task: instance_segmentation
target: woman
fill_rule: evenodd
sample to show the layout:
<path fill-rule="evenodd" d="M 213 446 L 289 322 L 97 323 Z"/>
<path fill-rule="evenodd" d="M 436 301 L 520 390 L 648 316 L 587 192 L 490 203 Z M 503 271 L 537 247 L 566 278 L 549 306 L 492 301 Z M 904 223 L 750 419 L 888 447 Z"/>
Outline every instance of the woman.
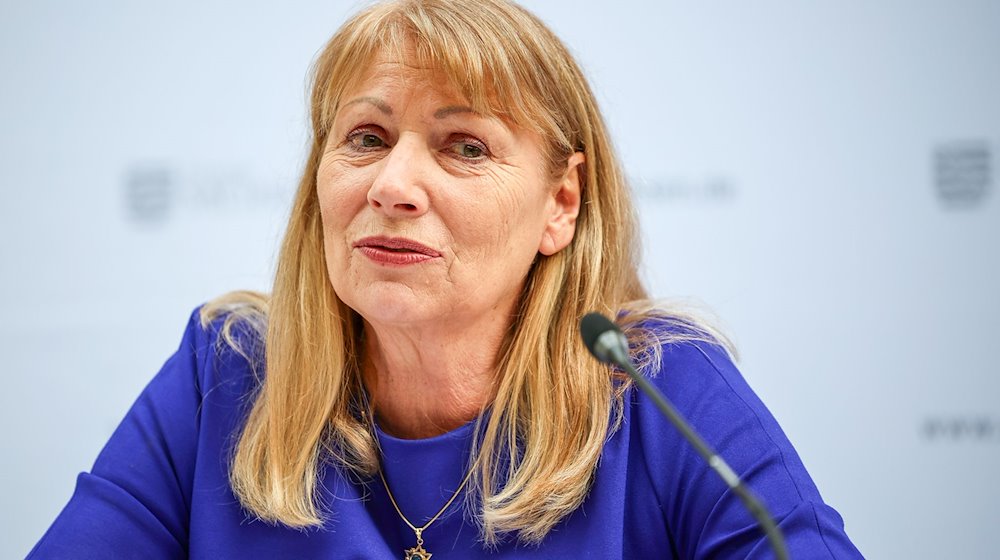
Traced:
<path fill-rule="evenodd" d="M 589 358 L 576 333 L 579 317 L 592 309 L 618 316 L 644 369 L 768 503 L 784 531 L 793 557 L 858 557 L 836 512 L 824 504 L 783 433 L 735 370 L 720 336 L 686 316 L 651 305 L 638 279 L 634 220 L 627 189 L 592 95 L 579 69 L 557 38 L 532 15 L 504 1 L 403 0 L 370 7 L 342 26 L 316 62 L 312 100 L 313 147 L 296 197 L 271 297 L 237 293 L 203 306 L 189 326 L 179 350 L 144 392 L 31 557 L 72 557 L 407 558 L 685 558 L 767 556 L 767 544 L 740 503 L 623 377 Z"/>

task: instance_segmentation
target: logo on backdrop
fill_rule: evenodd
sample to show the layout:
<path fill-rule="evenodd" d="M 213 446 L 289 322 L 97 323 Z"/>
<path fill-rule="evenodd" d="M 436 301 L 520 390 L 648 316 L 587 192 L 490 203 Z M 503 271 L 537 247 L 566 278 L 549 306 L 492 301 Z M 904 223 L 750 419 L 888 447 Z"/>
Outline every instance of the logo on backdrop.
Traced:
<path fill-rule="evenodd" d="M 1000 443 L 1000 418 L 992 418 L 988 416 L 931 416 L 924 419 L 921 429 L 921 434 L 925 440 L 933 442 L 958 442 L 962 441 L 977 442 L 991 442 Z"/>
<path fill-rule="evenodd" d="M 128 218 L 135 222 L 149 224 L 159 224 L 164 222 L 169 218 L 174 196 L 174 178 L 169 167 L 149 164 L 132 167 L 126 174 L 124 182 L 125 208 Z"/>
<path fill-rule="evenodd" d="M 640 177 L 629 177 L 630 184 L 637 199 L 648 202 L 682 202 L 716 204 L 728 203 L 737 196 L 737 188 L 735 183 L 732 179 L 722 176 L 714 176 L 705 178 L 685 178 L 651 179 Z"/>
<path fill-rule="evenodd" d="M 145 226 L 157 226 L 167 223 L 179 214 L 195 214 L 220 215 L 257 210 L 271 211 L 286 208 L 290 203 L 293 190 L 281 186 L 283 182 L 291 184 L 278 178 L 266 178 L 241 165 L 206 164 L 198 165 L 175 165 L 151 162 L 138 162 L 125 169 L 123 184 L 124 206 L 126 217 L 133 223 Z"/>
<path fill-rule="evenodd" d="M 981 206 L 992 186 L 991 149 L 987 141 L 966 140 L 945 143 L 936 146 L 933 154 L 934 182 L 940 202 L 947 208 L 972 208 Z"/>

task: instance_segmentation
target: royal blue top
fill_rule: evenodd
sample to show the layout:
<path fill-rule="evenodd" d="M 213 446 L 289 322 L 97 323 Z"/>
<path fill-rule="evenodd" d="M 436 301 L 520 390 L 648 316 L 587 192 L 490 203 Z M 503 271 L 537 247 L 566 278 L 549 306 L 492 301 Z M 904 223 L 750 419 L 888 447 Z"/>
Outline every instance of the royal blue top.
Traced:
<path fill-rule="evenodd" d="M 414 534 L 396 514 L 379 479 L 356 482 L 331 465 L 324 468 L 319 498 L 329 513 L 322 529 L 298 530 L 263 523 L 242 509 L 228 484 L 227 466 L 235 436 L 249 407 L 256 379 L 245 360 L 218 342 L 218 324 L 203 329 L 194 314 L 180 346 L 138 398 L 97 459 L 91 472 L 80 474 L 73 497 L 28 557 L 35 559 L 285 558 L 398 559 L 416 543 Z M 424 534 L 424 547 L 436 560 L 542 558 L 773 558 L 767 541 L 739 500 L 647 399 L 632 390 L 627 394 L 623 426 L 607 440 L 590 493 L 584 503 L 555 527 L 539 545 L 524 545 L 510 537 L 494 548 L 484 548 L 461 497 Z M 791 558 L 860 558 L 836 510 L 825 504 L 788 439 L 722 350 L 708 344 L 680 343 L 666 346 L 655 383 L 768 506 L 784 533 Z M 474 423 L 430 439 L 402 440 L 378 431 L 387 481 L 403 513 L 419 527 L 446 503 L 464 476 Z"/>

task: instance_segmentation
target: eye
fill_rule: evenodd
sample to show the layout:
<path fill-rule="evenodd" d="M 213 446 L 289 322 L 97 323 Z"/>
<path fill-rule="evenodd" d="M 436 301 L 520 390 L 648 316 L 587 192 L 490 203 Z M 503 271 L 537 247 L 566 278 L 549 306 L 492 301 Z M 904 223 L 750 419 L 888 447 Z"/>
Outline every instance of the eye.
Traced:
<path fill-rule="evenodd" d="M 364 151 L 376 149 L 387 146 L 386 142 L 381 135 L 380 131 L 369 128 L 359 128 L 351 132 L 347 137 L 347 143 L 357 150 Z"/>
<path fill-rule="evenodd" d="M 469 138 L 467 138 L 449 145 L 449 151 L 454 154 L 463 158 L 473 160 L 477 160 L 483 158 L 487 152 L 486 146 L 479 141 Z"/>
<path fill-rule="evenodd" d="M 370 148 L 382 146 L 384 144 L 381 138 L 373 134 L 360 134 L 359 146 L 363 147 Z"/>
<path fill-rule="evenodd" d="M 462 150 L 461 153 L 464 157 L 473 158 L 477 158 L 483 155 L 483 151 L 480 147 L 470 144 L 462 144 L 461 147 Z"/>

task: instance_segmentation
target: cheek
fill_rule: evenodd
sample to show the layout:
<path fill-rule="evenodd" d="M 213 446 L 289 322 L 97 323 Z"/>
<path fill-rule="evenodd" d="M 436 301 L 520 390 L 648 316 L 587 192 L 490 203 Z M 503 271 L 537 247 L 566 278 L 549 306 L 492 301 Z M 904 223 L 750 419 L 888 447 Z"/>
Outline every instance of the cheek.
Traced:
<path fill-rule="evenodd" d="M 479 191 L 481 195 L 466 201 L 465 210 L 456 213 L 458 227 L 452 230 L 456 238 L 459 259 L 470 264 L 475 263 L 480 267 L 494 270 L 490 273 L 505 276 L 513 274 L 519 275 L 525 272 L 537 253 L 544 225 L 541 218 L 543 203 L 519 186 L 515 188 L 500 188 L 492 185 Z"/>
<path fill-rule="evenodd" d="M 365 177 L 364 171 L 341 164 L 335 160 L 322 163 L 317 174 L 317 193 L 325 235 L 343 232 L 355 217 L 367 204 L 367 189 L 363 188 Z"/>
<path fill-rule="evenodd" d="M 356 219 L 367 206 L 367 189 L 363 188 L 365 178 L 362 170 L 332 162 L 324 162 L 317 174 L 317 194 L 320 209 L 324 250 L 330 282 L 338 296 L 346 302 L 352 301 L 348 288 L 357 272 L 351 265 L 352 250 L 349 245 L 350 231 Z"/>

